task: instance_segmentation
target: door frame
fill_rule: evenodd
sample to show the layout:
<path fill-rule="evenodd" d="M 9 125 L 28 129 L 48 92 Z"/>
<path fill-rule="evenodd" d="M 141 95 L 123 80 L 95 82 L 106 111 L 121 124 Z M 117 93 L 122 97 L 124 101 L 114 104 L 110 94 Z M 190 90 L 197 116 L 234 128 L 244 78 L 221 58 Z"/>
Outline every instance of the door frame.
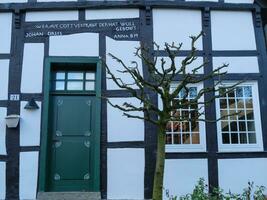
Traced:
<path fill-rule="evenodd" d="M 49 157 L 47 151 L 49 150 L 48 137 L 48 128 L 49 112 L 50 88 L 51 84 L 50 80 L 52 68 L 52 64 L 56 64 L 57 63 L 62 64 L 66 63 L 67 64 L 73 63 L 78 64 L 95 64 L 96 66 L 95 94 L 96 98 L 96 104 L 95 102 L 96 109 L 100 112 L 96 112 L 95 115 L 96 131 L 95 129 L 97 143 L 95 146 L 95 157 L 97 158 L 95 161 L 95 168 L 94 172 L 95 174 L 93 182 L 93 186 L 92 190 L 95 192 L 100 192 L 100 140 L 101 118 L 101 77 L 102 65 L 101 61 L 99 57 L 72 57 L 54 56 L 45 58 L 44 65 L 43 88 L 43 99 L 42 114 L 41 137 L 41 143 L 39 157 L 40 155 L 39 162 L 38 189 L 39 192 L 46 192 L 48 187 L 47 186 L 48 182 L 47 178 L 49 177 L 47 171 L 49 167 L 48 162 Z M 69 67 L 66 65 L 66 69 Z"/>

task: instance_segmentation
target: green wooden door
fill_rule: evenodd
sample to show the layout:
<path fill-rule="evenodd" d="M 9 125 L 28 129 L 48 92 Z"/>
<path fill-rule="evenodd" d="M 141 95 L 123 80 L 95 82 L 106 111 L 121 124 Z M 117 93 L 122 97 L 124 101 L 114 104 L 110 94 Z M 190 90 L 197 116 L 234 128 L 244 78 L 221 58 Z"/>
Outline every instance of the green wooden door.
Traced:
<path fill-rule="evenodd" d="M 50 159 L 49 166 L 50 164 L 49 181 L 49 191 L 93 191 L 96 179 L 98 179 L 95 174 L 96 167 L 95 162 L 97 158 L 96 149 L 97 144 L 95 117 L 97 111 L 95 109 L 96 97 L 92 96 L 51 96 L 50 102 L 51 102 L 50 106 L 49 125 L 48 131 L 50 136 L 50 140 L 49 144 L 50 148 Z"/>

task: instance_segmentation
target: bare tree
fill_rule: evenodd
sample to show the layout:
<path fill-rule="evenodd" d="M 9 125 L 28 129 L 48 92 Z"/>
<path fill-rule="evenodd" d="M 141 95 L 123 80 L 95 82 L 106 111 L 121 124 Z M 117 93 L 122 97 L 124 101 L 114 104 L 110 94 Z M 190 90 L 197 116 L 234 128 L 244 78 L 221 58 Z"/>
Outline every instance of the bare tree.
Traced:
<path fill-rule="evenodd" d="M 208 62 L 207 60 L 200 65 L 190 70 L 187 67 L 197 59 L 196 54 L 197 50 L 195 46 L 196 41 L 203 36 L 204 38 L 204 33 L 202 32 L 196 36 L 191 36 L 191 50 L 188 55 L 184 58 L 179 66 L 176 66 L 175 59 L 183 44 L 176 45 L 166 43 L 164 49 L 171 64 L 167 64 L 166 60 L 157 56 L 151 58 L 149 49 L 145 47 L 140 47 L 136 49 L 135 56 L 143 62 L 147 68 L 149 73 L 149 80 L 145 79 L 139 70 L 137 62 L 132 62 L 133 66 L 127 66 L 122 59 L 110 54 L 111 58 L 115 60 L 122 66 L 123 70 L 116 70 L 122 74 L 122 76 L 127 75 L 132 78 L 133 83 L 127 83 L 113 73 L 110 67 L 105 64 L 106 70 L 109 76 L 119 88 L 127 91 L 135 98 L 143 103 L 138 106 L 125 101 L 122 105 L 113 104 L 107 97 L 106 99 L 111 106 L 122 111 L 126 117 L 144 120 L 148 121 L 157 126 L 158 130 L 155 134 L 157 138 L 157 151 L 153 190 L 153 200 L 162 200 L 163 188 L 163 182 L 165 155 L 166 128 L 170 121 L 180 122 L 189 121 L 193 122 L 200 121 L 211 122 L 213 121 L 204 117 L 205 113 L 203 108 L 213 102 L 215 99 L 225 95 L 234 89 L 237 84 L 229 86 L 224 86 L 222 91 L 221 87 L 223 78 L 226 73 L 225 68 L 229 65 L 225 64 L 207 74 L 200 75 L 198 72 L 206 66 Z M 196 95 L 188 101 L 188 97 L 190 92 L 190 85 L 195 84 L 200 84 L 209 79 L 216 80 L 214 86 L 203 88 L 198 91 Z M 159 100 L 163 108 L 161 108 L 153 103 L 147 94 L 147 90 L 160 96 Z M 196 108 L 191 110 L 191 114 L 184 116 L 176 113 L 177 110 L 189 106 Z M 174 78 L 180 76 L 179 82 L 173 87 Z M 213 93 L 212 97 L 209 99 L 202 98 L 209 93 Z M 137 112 L 144 112 L 143 116 L 135 114 Z M 156 50 L 161 48 L 154 43 Z M 181 93 L 183 94 L 181 98 L 176 98 Z M 137 87 L 136 90 L 133 86 Z M 156 118 L 152 116 L 157 116 Z"/>

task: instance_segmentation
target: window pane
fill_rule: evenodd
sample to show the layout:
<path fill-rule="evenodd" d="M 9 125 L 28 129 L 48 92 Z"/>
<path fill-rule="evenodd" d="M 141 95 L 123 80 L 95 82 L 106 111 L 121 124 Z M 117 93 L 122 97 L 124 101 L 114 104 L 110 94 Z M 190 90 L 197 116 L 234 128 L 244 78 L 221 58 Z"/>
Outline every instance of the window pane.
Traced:
<path fill-rule="evenodd" d="M 181 108 L 184 109 L 188 109 L 189 107 L 188 100 L 183 100 L 185 101 L 181 101 Z"/>
<path fill-rule="evenodd" d="M 56 81 L 55 84 L 55 90 L 64 90 L 65 88 L 65 82 L 63 81 Z"/>
<path fill-rule="evenodd" d="M 247 122 L 248 130 L 249 131 L 255 131 L 255 128 L 254 121 L 249 121 L 251 122 Z"/>
<path fill-rule="evenodd" d="M 167 134 L 166 137 L 166 144 L 172 144 L 172 134 Z"/>
<path fill-rule="evenodd" d="M 252 97 L 252 87 L 250 86 L 244 86 L 244 97 Z"/>
<path fill-rule="evenodd" d="M 240 143 L 242 144 L 246 144 L 247 142 L 247 134 L 245 133 L 240 133 Z"/>
<path fill-rule="evenodd" d="M 173 137 L 173 141 L 174 139 L 173 143 L 176 144 L 181 144 L 181 134 L 174 134 Z"/>
<path fill-rule="evenodd" d="M 192 136 L 192 144 L 200 144 L 200 142 L 199 133 L 193 133 Z"/>
<path fill-rule="evenodd" d="M 236 108 L 235 103 L 235 99 L 229 99 L 228 101 L 230 109 L 231 108 Z"/>
<path fill-rule="evenodd" d="M 246 98 L 245 103 L 247 110 L 249 108 L 250 109 L 254 108 L 253 107 L 252 99 L 247 99 Z"/>
<path fill-rule="evenodd" d="M 241 87 L 237 87 L 236 90 L 236 97 L 243 97 L 243 88 Z"/>
<path fill-rule="evenodd" d="M 191 128 L 192 132 L 199 132 L 199 122 L 193 121 L 191 123 Z"/>
<path fill-rule="evenodd" d="M 181 118 L 180 113 L 180 111 L 178 109 L 176 112 L 175 110 L 172 114 L 173 118 L 174 117 L 178 120 Z"/>
<path fill-rule="evenodd" d="M 191 105 L 190 104 L 190 109 L 196 110 L 198 107 L 199 106 L 195 103 Z"/>
<path fill-rule="evenodd" d="M 194 110 L 190 111 L 190 118 L 191 120 L 195 120 L 195 122 L 198 118 L 198 114 L 199 114 L 197 110 Z"/>
<path fill-rule="evenodd" d="M 220 108 L 222 109 L 226 109 L 227 107 L 227 103 L 226 99 L 220 99 Z"/>
<path fill-rule="evenodd" d="M 183 134 L 182 140 L 183 138 L 183 144 L 190 144 L 190 134 Z"/>
<path fill-rule="evenodd" d="M 222 140 L 223 144 L 230 144 L 230 138 L 228 133 L 223 133 L 222 136 Z"/>
<path fill-rule="evenodd" d="M 172 122 L 168 122 L 166 126 L 166 132 L 171 132 L 172 130 Z"/>
<path fill-rule="evenodd" d="M 238 117 L 237 112 L 236 110 L 230 110 L 229 112 L 230 116 L 230 120 L 237 120 L 237 115 Z"/>
<path fill-rule="evenodd" d="M 61 79 L 65 79 L 65 72 L 56 72 L 56 78 L 57 80 Z"/>
<path fill-rule="evenodd" d="M 189 111 L 182 111 L 182 117 L 187 120 L 189 117 Z"/>
<path fill-rule="evenodd" d="M 256 142 L 256 134 L 254 133 L 248 133 L 249 143 L 251 144 L 255 144 Z"/>
<path fill-rule="evenodd" d="M 189 90 L 189 97 L 191 98 L 195 98 L 197 95 L 197 88 L 195 87 L 190 87 Z"/>
<path fill-rule="evenodd" d="M 69 72 L 68 75 L 68 79 L 79 80 L 83 80 L 83 73 L 81 72 Z"/>
<path fill-rule="evenodd" d="M 189 128 L 189 122 L 182 122 L 182 131 L 185 132 L 189 132 L 190 131 Z"/>
<path fill-rule="evenodd" d="M 222 121 L 221 123 L 221 127 L 222 131 L 229 131 L 229 128 L 228 121 Z"/>
<path fill-rule="evenodd" d="M 247 120 L 253 120 L 254 119 L 254 115 L 253 110 L 246 110 L 246 114 Z"/>
<path fill-rule="evenodd" d="M 173 107 L 174 105 L 176 109 L 177 108 L 178 110 L 180 103 L 178 99 L 174 99 L 174 101 L 172 103 Z"/>
<path fill-rule="evenodd" d="M 245 114 L 244 110 L 238 110 L 238 119 L 241 120 L 245 120 Z"/>
<path fill-rule="evenodd" d="M 88 82 L 88 80 L 85 84 L 85 90 L 95 90 L 95 83 L 93 82 Z"/>
<path fill-rule="evenodd" d="M 221 110 L 220 113 L 222 119 L 226 120 L 229 118 L 227 117 L 228 113 L 227 110 Z"/>
<path fill-rule="evenodd" d="M 186 90 L 184 89 L 182 89 L 179 94 L 180 99 L 181 98 L 185 98 L 188 97 L 188 94 Z"/>
<path fill-rule="evenodd" d="M 226 88 L 221 87 L 219 90 L 219 93 L 221 97 L 226 97 Z"/>
<path fill-rule="evenodd" d="M 68 81 L 67 84 L 67 90 L 83 90 L 83 82 L 81 81 Z"/>
<path fill-rule="evenodd" d="M 238 99 L 237 102 L 237 108 L 244 109 L 244 100 L 242 99 Z"/>
<path fill-rule="evenodd" d="M 231 131 L 237 131 L 237 121 L 234 121 L 230 122 L 230 125 Z"/>
<path fill-rule="evenodd" d="M 234 144 L 238 144 L 238 133 L 231 133 L 231 143 Z"/>
<path fill-rule="evenodd" d="M 228 97 L 235 97 L 235 92 L 234 91 L 230 91 L 229 93 L 228 91 Z"/>
<path fill-rule="evenodd" d="M 91 72 L 87 72 L 86 75 L 86 80 L 95 80 L 95 73 Z"/>
<path fill-rule="evenodd" d="M 173 122 L 173 132 L 181 132 L 181 122 Z"/>
<path fill-rule="evenodd" d="M 239 121 L 239 131 L 246 131 L 246 125 L 245 121 Z"/>

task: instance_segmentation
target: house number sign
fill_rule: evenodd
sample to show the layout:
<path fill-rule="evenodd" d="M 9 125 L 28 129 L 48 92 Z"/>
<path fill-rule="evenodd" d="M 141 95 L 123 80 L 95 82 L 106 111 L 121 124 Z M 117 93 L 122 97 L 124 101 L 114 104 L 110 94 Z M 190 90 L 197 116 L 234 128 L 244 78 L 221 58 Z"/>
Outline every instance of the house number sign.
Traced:
<path fill-rule="evenodd" d="M 138 18 L 131 18 L 129 19 L 118 19 L 96 20 L 91 20 L 80 22 L 67 21 L 61 22 L 27 22 L 26 25 L 25 37 L 28 38 L 40 37 L 49 36 L 55 36 L 71 34 L 75 33 L 90 32 L 101 32 L 110 37 L 116 40 L 139 40 L 140 23 Z"/>
<path fill-rule="evenodd" d="M 19 101 L 20 99 L 20 95 L 18 94 L 10 94 L 9 98 L 11 102 L 12 101 Z"/>

